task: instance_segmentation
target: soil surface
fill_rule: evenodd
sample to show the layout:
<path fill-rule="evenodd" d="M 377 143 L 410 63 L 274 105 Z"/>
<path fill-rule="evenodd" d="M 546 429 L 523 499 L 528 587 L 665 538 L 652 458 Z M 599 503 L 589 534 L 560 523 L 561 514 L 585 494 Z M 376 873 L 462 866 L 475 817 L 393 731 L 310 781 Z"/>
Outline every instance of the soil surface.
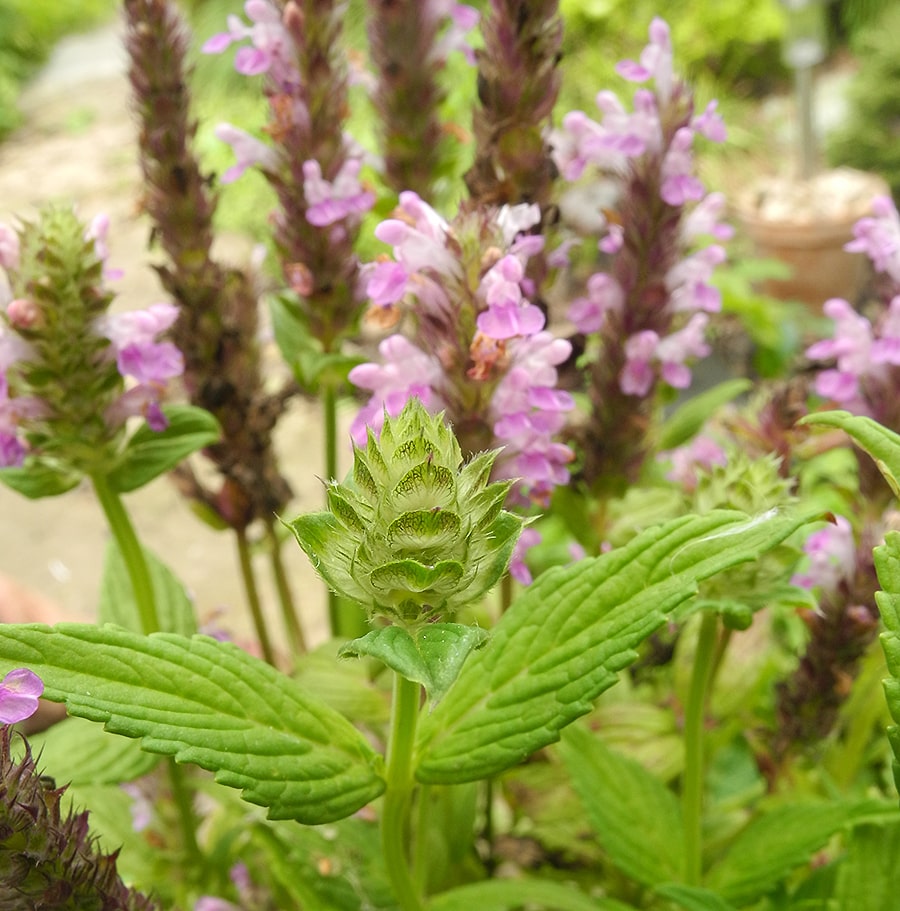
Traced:
<path fill-rule="evenodd" d="M 120 293 L 116 306 L 125 309 L 142 307 L 164 298 L 147 252 L 148 223 L 138 215 L 139 181 L 134 124 L 130 111 L 125 57 L 118 23 L 88 34 L 68 38 L 60 44 L 47 65 L 20 99 L 26 123 L 0 146 L 0 222 L 32 218 L 40 206 L 50 202 L 74 204 L 85 221 L 104 211 L 110 218 L 110 265 L 125 272 L 114 288 Z M 107 531 L 104 518 L 89 488 L 79 488 L 62 497 L 30 501 L 0 486 L 0 619 L 6 621 L 71 619 L 85 621 L 94 620 Z M 201 621 L 218 613 L 217 622 L 243 636 L 250 631 L 231 534 L 213 531 L 196 517 L 167 480 L 162 479 L 125 498 L 142 541 L 168 563 L 193 594 Z M 279 427 L 277 442 L 285 471 L 297 494 L 287 517 L 321 507 L 322 443 L 319 416 L 314 404 L 294 400 Z M 309 641 L 324 639 L 324 590 L 299 548 L 289 541 L 283 550 Z M 266 560 L 261 554 L 259 565 L 263 594 L 277 640 L 281 634 Z M 250 245 L 241 237 L 223 238 L 220 255 L 235 262 L 246 261 Z M 273 354 L 272 371 L 282 370 Z"/>

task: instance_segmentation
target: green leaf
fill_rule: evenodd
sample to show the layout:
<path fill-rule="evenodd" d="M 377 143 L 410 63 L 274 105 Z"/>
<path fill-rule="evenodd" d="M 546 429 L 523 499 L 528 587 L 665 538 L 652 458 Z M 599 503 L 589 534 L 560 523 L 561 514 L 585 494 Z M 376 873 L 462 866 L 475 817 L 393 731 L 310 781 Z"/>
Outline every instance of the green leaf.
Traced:
<path fill-rule="evenodd" d="M 900 855 L 900 819 L 888 825 L 863 825 L 854 827 L 845 857 L 839 868 L 835 898 L 837 908 L 852 908 L 856 911 L 882 911 L 895 907 L 897 903 L 897 859 Z"/>
<path fill-rule="evenodd" d="M 125 562 L 115 541 L 111 539 L 107 546 L 99 603 L 99 623 L 112 623 L 138 633 L 142 632 L 139 612 Z M 169 568 L 151 552 L 145 548 L 143 550 L 152 582 L 156 607 L 162 631 L 189 637 L 198 631 L 192 602 L 184 586 Z"/>
<path fill-rule="evenodd" d="M 881 643 L 891 677 L 884 684 L 886 702 L 894 724 L 889 727 L 888 735 L 894 754 L 893 770 L 896 787 L 900 790 L 900 716 L 900 532 L 892 531 L 886 534 L 884 544 L 874 549 L 874 562 L 877 575 L 882 591 L 876 592 L 875 597 L 885 630 L 881 635 Z"/>
<path fill-rule="evenodd" d="M 685 443 L 697 434 L 703 425 L 717 409 L 752 388 L 752 382 L 744 377 L 723 381 L 714 387 L 690 398 L 675 411 L 661 426 L 659 432 L 658 447 L 662 450 L 673 449 Z"/>
<path fill-rule="evenodd" d="M 704 885 L 735 904 L 742 905 L 755 902 L 773 889 L 797 867 L 809 863 L 814 853 L 822 848 L 834 834 L 853 821 L 878 813 L 877 802 L 867 801 L 841 803 L 837 801 L 823 802 L 802 801 L 779 806 L 755 816 L 733 841 L 725 857 L 708 872 Z"/>
<path fill-rule="evenodd" d="M 689 886 L 677 883 L 671 883 L 655 888 L 655 893 L 661 897 L 668 899 L 687 911 L 736 911 L 735 907 L 727 902 L 715 893 L 703 888 Z"/>
<path fill-rule="evenodd" d="M 601 556 L 545 572 L 518 598 L 497 624 L 486 647 L 472 656 L 441 703 L 419 725 L 417 778 L 428 783 L 457 783 L 497 774 L 555 740 L 564 727 L 591 709 L 594 699 L 616 682 L 616 673 L 634 660 L 636 647 L 664 622 L 668 614 L 696 593 L 698 582 L 734 565 L 754 559 L 781 542 L 814 515 L 782 514 L 774 510 L 751 519 L 742 513 L 718 511 L 701 516 L 682 517 L 641 533 L 625 546 Z"/>
<path fill-rule="evenodd" d="M 354 657 L 364 655 L 376 658 L 405 678 L 421 684 L 434 704 L 441 699 L 458 676 L 463 664 L 473 650 L 483 646 L 487 639 L 487 633 L 478 627 L 451 623 L 432 623 L 419 628 L 414 638 L 404 629 L 393 626 L 374 630 L 362 637 L 343 646 L 339 653 L 340 657 Z"/>
<path fill-rule="evenodd" d="M 34 753 L 40 756 L 41 771 L 51 775 L 59 785 L 72 784 L 83 786 L 117 784 L 134 780 L 152 771 L 160 761 L 159 756 L 142 751 L 137 742 L 112 735 L 95 724 L 77 717 L 70 717 L 52 726 L 44 732 L 29 737 Z"/>
<path fill-rule="evenodd" d="M 828 425 L 842 429 L 863 449 L 871 456 L 896 496 L 900 497 L 900 436 L 867 417 L 853 415 L 848 412 L 839 410 L 807 415 L 799 423 Z"/>
<path fill-rule="evenodd" d="M 684 829 L 680 808 L 674 795 L 659 779 L 634 760 L 615 752 L 581 725 L 572 725 L 564 731 L 559 748 L 575 790 L 581 799 L 598 841 L 613 864 L 632 879 L 644 885 L 654 887 L 671 880 L 682 880 L 684 873 Z"/>
<path fill-rule="evenodd" d="M 0 469 L 0 483 L 30 499 L 37 499 L 60 495 L 74 488 L 81 481 L 78 475 L 48 466 L 37 461 L 22 467 L 9 467 Z"/>
<path fill-rule="evenodd" d="M 513 880 L 495 879 L 454 888 L 430 898 L 427 905 L 427 911 L 508 911 L 526 906 L 530 908 L 543 908 L 549 911 L 635 911 L 633 906 L 609 898 L 591 898 L 571 887 L 553 882 L 529 878 Z"/>
<path fill-rule="evenodd" d="M 131 437 L 118 465 L 107 477 L 108 483 L 116 493 L 126 493 L 137 489 L 175 466 L 189 455 L 218 441 L 221 435 L 221 429 L 215 418 L 205 410 L 192 406 L 165 406 L 163 410 L 169 422 L 166 429 L 158 432 L 154 431 L 145 423 Z"/>
<path fill-rule="evenodd" d="M 142 748 L 211 770 L 222 785 L 241 789 L 246 800 L 269 808 L 270 818 L 290 818 L 309 824 L 329 822 L 352 814 L 383 792 L 382 759 L 346 719 L 303 692 L 292 680 L 232 644 L 197 635 L 190 639 L 165 633 L 145 637 L 117 627 L 64 624 L 52 629 L 41 625 L 7 625 L 0 627 L 0 672 L 26 665 L 43 679 L 47 699 L 66 702 L 69 713 L 105 724 L 108 731 L 142 740 Z"/>

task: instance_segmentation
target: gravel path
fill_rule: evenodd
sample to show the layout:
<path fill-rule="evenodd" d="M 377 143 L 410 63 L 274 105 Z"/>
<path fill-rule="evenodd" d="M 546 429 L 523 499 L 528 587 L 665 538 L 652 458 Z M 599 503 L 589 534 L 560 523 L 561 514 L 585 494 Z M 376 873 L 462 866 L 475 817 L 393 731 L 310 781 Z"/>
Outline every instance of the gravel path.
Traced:
<path fill-rule="evenodd" d="M 138 169 L 119 26 L 111 25 L 91 33 L 66 39 L 21 98 L 27 123 L 0 146 L 0 220 L 28 219 L 45 202 L 74 203 L 85 220 L 102 211 L 111 217 L 110 263 L 126 272 L 117 285 L 118 305 L 128 309 L 145 306 L 163 297 L 146 251 L 148 224 L 137 216 Z M 7 621 L 58 616 L 81 620 L 93 620 L 106 534 L 104 521 L 89 489 L 78 489 L 63 497 L 31 502 L 0 486 L 0 618 Z M 126 498 L 141 538 L 175 570 L 195 596 L 200 618 L 224 609 L 227 624 L 242 634 L 249 630 L 230 534 L 213 532 L 201 523 L 164 478 Z M 320 507 L 321 443 L 318 415 L 310 404 L 296 401 L 281 426 L 277 444 L 286 457 L 286 471 L 298 495 L 288 515 Z M 289 543 L 284 547 L 295 594 L 302 603 L 304 624 L 312 641 L 323 637 L 324 593 L 299 549 Z M 247 245 L 241 238 L 229 238 L 222 247 L 238 258 L 246 255 Z M 263 594 L 269 608 L 273 602 L 271 585 L 265 584 Z M 262 581 L 269 582 L 265 564 L 261 566 Z"/>

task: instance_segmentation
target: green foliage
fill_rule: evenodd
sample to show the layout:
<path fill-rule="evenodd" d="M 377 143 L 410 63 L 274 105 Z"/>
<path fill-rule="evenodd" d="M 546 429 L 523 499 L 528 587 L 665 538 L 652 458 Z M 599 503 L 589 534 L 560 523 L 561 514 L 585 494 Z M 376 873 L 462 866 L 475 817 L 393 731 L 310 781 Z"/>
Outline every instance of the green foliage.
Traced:
<path fill-rule="evenodd" d="M 613 87 L 622 81 L 614 73 L 614 64 L 626 57 L 635 59 L 646 42 L 648 25 L 654 16 L 662 15 L 671 27 L 679 72 L 692 79 L 700 72 L 715 74 L 718 88 L 730 92 L 771 86 L 773 77 L 783 79 L 786 75 L 780 59 L 780 43 L 784 30 L 784 16 L 777 0 L 699 0 L 675 0 L 662 7 L 650 0 L 562 0 L 560 8 L 566 22 L 564 103 L 566 108 L 576 106 L 593 113 L 593 96 L 599 88 Z"/>
<path fill-rule="evenodd" d="M 173 468 L 191 454 L 218 441 L 222 432 L 215 418 L 203 409 L 187 405 L 167 405 L 162 408 L 169 425 L 162 431 L 152 430 L 146 423 L 142 424 L 129 440 L 117 464 L 107 477 L 110 486 L 116 493 L 125 493 L 135 490 Z"/>
<path fill-rule="evenodd" d="M 900 6 L 894 3 L 885 5 L 882 15 L 873 23 L 861 31 L 854 44 L 855 54 L 860 62 L 860 68 L 847 93 L 852 115 L 845 125 L 829 137 L 826 148 L 829 164 L 850 166 L 879 174 L 887 181 L 895 200 L 900 200 L 900 96 L 896 89 L 900 76 L 900 60 L 896 52 L 896 36 L 900 27 Z"/>
<path fill-rule="evenodd" d="M 453 623 L 431 623 L 416 630 L 413 635 L 399 627 L 387 627 L 374 630 L 344 646 L 338 654 L 342 657 L 358 657 L 363 655 L 381 660 L 384 664 L 407 679 L 421 684 L 434 704 L 442 698 L 456 679 L 465 661 L 473 650 L 483 646 L 487 639 L 487 632 L 477 627 Z"/>
<path fill-rule="evenodd" d="M 428 911 L 470 911 L 474 908 L 484 911 L 514 911 L 520 907 L 541 908 L 547 911 L 634 911 L 634 907 L 615 900 L 590 898 L 570 887 L 540 879 L 528 878 L 519 880 L 491 880 L 459 887 L 435 896 L 427 905 Z"/>
<path fill-rule="evenodd" d="M 111 17 L 116 7 L 116 0 L 81 0 L 77 3 L 62 3 L 55 0 L 4 0 L 0 5 L 0 138 L 20 123 L 21 116 L 17 106 L 18 94 L 22 85 L 38 66 L 46 60 L 54 44 L 64 35 L 84 29 Z"/>
<path fill-rule="evenodd" d="M 560 749 L 575 790 L 581 799 L 598 841 L 613 864 L 632 879 L 646 886 L 655 887 L 670 881 L 680 881 L 685 873 L 684 828 L 680 808 L 675 797 L 659 780 L 636 761 L 615 752 L 582 726 L 572 725 L 563 734 Z"/>
<path fill-rule="evenodd" d="M 137 633 L 143 632 L 133 586 L 125 562 L 115 540 L 111 540 L 107 548 L 98 606 L 98 620 L 101 624 L 112 623 Z M 189 637 L 198 631 L 192 602 L 184 586 L 167 566 L 149 550 L 143 549 L 154 593 L 156 608 L 161 630 Z"/>
<path fill-rule="evenodd" d="M 699 581 L 742 562 L 756 559 L 804 524 L 808 517 L 771 512 L 751 519 L 740 513 L 720 511 L 703 516 L 683 517 L 644 532 L 622 548 L 596 558 L 547 571 L 518 598 L 496 626 L 487 645 L 468 659 L 457 681 L 443 701 L 422 720 L 419 733 L 417 778 L 422 782 L 449 783 L 472 780 L 502 771 L 557 739 L 564 726 L 589 711 L 595 698 L 615 683 L 617 672 L 635 660 L 637 646 L 664 623 L 667 615 L 696 593 Z"/>
<path fill-rule="evenodd" d="M 51 775 L 59 784 L 91 785 L 119 784 L 132 781 L 152 771 L 159 764 L 159 757 L 141 750 L 138 742 L 111 734 L 92 722 L 76 717 L 71 717 L 30 738 L 31 747 L 39 754 L 42 772 Z"/>
<path fill-rule="evenodd" d="M 824 846 L 834 834 L 858 820 L 892 812 L 886 805 L 871 801 L 796 801 L 775 806 L 759 813 L 736 837 L 724 858 L 711 867 L 704 884 L 727 900 L 739 905 L 755 901 L 776 888 L 793 869 L 809 863 L 813 854 Z"/>
<path fill-rule="evenodd" d="M 28 665 L 44 680 L 47 699 L 65 701 L 70 714 L 104 723 L 109 731 L 140 739 L 145 750 L 174 756 L 178 762 L 191 762 L 215 772 L 219 783 L 242 789 L 246 800 L 268 807 L 271 818 L 290 818 L 315 825 L 348 816 L 382 793 L 381 758 L 344 718 L 300 690 L 293 681 L 233 645 L 200 636 L 188 639 L 167 633 L 145 637 L 117 628 L 69 624 L 56 627 L 6 625 L 0 631 L 0 668 Z"/>

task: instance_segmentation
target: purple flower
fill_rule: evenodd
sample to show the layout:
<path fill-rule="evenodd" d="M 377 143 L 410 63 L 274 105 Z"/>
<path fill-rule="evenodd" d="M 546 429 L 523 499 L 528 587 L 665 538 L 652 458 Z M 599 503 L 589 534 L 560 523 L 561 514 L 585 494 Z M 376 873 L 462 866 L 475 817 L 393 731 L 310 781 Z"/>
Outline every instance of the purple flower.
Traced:
<path fill-rule="evenodd" d="M 358 158 L 347 158 L 333 181 L 323 179 L 320 164 L 314 160 L 309 160 L 303 163 L 304 184 L 304 193 L 308 207 L 306 217 L 310 224 L 319 227 L 324 227 L 351 216 L 362 216 L 371 209 L 375 202 L 375 194 L 363 188 L 358 180 L 362 161 Z"/>
<path fill-rule="evenodd" d="M 735 234 L 732 226 L 719 220 L 726 207 L 726 199 L 723 193 L 713 192 L 704 197 L 687 215 L 681 225 L 681 236 L 683 240 L 689 241 L 707 234 L 720 241 L 728 240 Z"/>
<path fill-rule="evenodd" d="M 626 362 L 619 379 L 620 388 L 625 395 L 645 396 L 651 389 L 656 376 L 651 364 L 659 339 L 658 334 L 652 330 L 643 330 L 628 338 L 624 347 Z"/>
<path fill-rule="evenodd" d="M 671 451 L 659 453 L 659 460 L 669 459 L 673 465 L 665 477 L 679 484 L 686 490 L 690 492 L 696 489 L 698 481 L 698 470 L 709 471 L 715 466 L 726 466 L 728 462 L 726 454 L 718 444 L 708 437 L 699 435 L 688 444 Z"/>
<path fill-rule="evenodd" d="M 616 67 L 616 71 L 629 81 L 642 83 L 652 79 L 661 97 L 666 100 L 671 96 L 673 80 L 673 56 L 669 28 L 665 21 L 657 17 L 652 20 L 649 29 L 650 42 L 641 53 L 639 62 L 628 60 L 620 62 Z"/>
<path fill-rule="evenodd" d="M 195 902 L 193 911 L 243 911 L 240 907 L 227 900 L 221 898 L 210 896 L 202 896 Z"/>
<path fill-rule="evenodd" d="M 467 38 L 468 33 L 477 25 L 480 18 L 478 10 L 473 7 L 448 0 L 420 0 L 425 10 L 424 17 L 429 18 L 445 18 L 449 21 L 445 31 L 433 46 L 430 52 L 430 62 L 442 64 L 452 52 L 457 51 L 462 53 L 469 64 L 474 65 L 476 61 L 475 54 Z"/>
<path fill-rule="evenodd" d="M 111 423 L 119 423 L 129 416 L 143 414 L 152 430 L 164 430 L 168 424 L 159 406 L 159 399 L 169 380 L 181 375 L 184 367 L 183 355 L 171 342 L 156 342 L 156 336 L 168 329 L 178 316 L 178 307 L 168 303 L 157 303 L 144 310 L 105 315 L 95 322 L 95 330 L 101 335 L 109 339 L 120 375 L 135 380 L 137 384 L 124 393 L 109 409 L 106 416 Z"/>
<path fill-rule="evenodd" d="M 854 226 L 854 240 L 844 245 L 847 251 L 865 253 L 872 261 L 876 271 L 887 273 L 894 282 L 900 284 L 900 217 L 890 197 L 883 196 L 875 198 L 872 204 L 873 216 L 859 219 Z"/>
<path fill-rule="evenodd" d="M 531 572 L 524 561 L 525 555 L 530 548 L 540 543 L 541 535 L 534 528 L 524 527 L 517 541 L 510 561 L 509 570 L 511 576 L 522 585 L 529 585 L 533 581 Z"/>
<path fill-rule="evenodd" d="M 384 362 L 380 364 L 368 363 L 359 365 L 350 370 L 349 379 L 353 384 L 372 393 L 370 400 L 358 413 L 351 425 L 350 434 L 357 446 L 364 446 L 367 438 L 367 428 L 380 433 L 385 409 L 392 418 L 398 416 L 409 399 L 417 396 L 426 407 L 433 411 L 440 410 L 443 406 L 435 390 L 439 388 L 443 374 L 442 365 L 401 335 L 392 335 L 380 343 L 379 352 Z"/>
<path fill-rule="evenodd" d="M 688 256 L 675 264 L 666 276 L 666 285 L 671 295 L 671 307 L 674 312 L 698 310 L 706 312 L 718 312 L 721 308 L 721 294 L 710 282 L 716 266 L 725 261 L 726 255 L 724 248 L 718 245 L 711 245 Z"/>
<path fill-rule="evenodd" d="M 236 163 L 221 175 L 220 181 L 225 184 L 235 181 L 251 166 L 259 166 L 265 171 L 274 171 L 278 164 L 278 157 L 274 150 L 260 140 L 243 130 L 228 123 L 220 123 L 215 129 L 215 134 L 218 139 L 231 145 L 236 158 Z"/>
<path fill-rule="evenodd" d="M 691 381 L 691 372 L 684 362 L 690 358 L 702 358 L 709 354 L 710 350 L 704 339 L 708 318 L 704 313 L 694 315 L 682 329 L 672 333 L 657 343 L 655 355 L 661 366 L 661 378 L 674 388 L 687 389 Z"/>
<path fill-rule="evenodd" d="M 599 272 L 591 275 L 587 282 L 587 296 L 575 299 L 570 306 L 568 313 L 569 318 L 580 332 L 587 334 L 600 331 L 607 313 L 621 309 L 624 302 L 624 295 L 621 287 L 613 277 L 604 272 Z"/>
<path fill-rule="evenodd" d="M 20 668 L 7 673 L 0 683 L 0 724 L 13 724 L 27 719 L 37 711 L 39 698 L 44 690 L 44 685 L 40 678 L 30 670 L 24 668 Z"/>
<path fill-rule="evenodd" d="M 235 57 L 235 69 L 241 74 L 251 76 L 267 73 L 283 91 L 299 85 L 299 75 L 293 62 L 295 51 L 294 44 L 282 21 L 282 16 L 278 7 L 267 0 L 247 0 L 243 8 L 252 25 L 247 26 L 238 16 L 229 15 L 227 19 L 228 31 L 215 35 L 206 41 L 201 50 L 205 53 L 222 53 L 234 43 L 250 39 L 251 46 L 240 48 Z"/>
<path fill-rule="evenodd" d="M 663 160 L 661 173 L 662 179 L 660 194 L 663 201 L 672 206 L 679 207 L 690 201 L 702 200 L 704 193 L 704 186 L 694 173 L 693 157 L 691 151 L 693 140 L 693 132 L 687 128 L 681 128 L 676 131 Z"/>
<path fill-rule="evenodd" d="M 852 527 L 846 518 L 838 516 L 834 525 L 829 525 L 809 536 L 804 546 L 804 551 L 809 560 L 809 565 L 806 573 L 795 575 L 792 580 L 792 584 L 806 588 L 817 587 L 825 591 L 835 591 L 842 580 L 850 578 L 855 570 L 856 562 L 855 545 Z"/>

